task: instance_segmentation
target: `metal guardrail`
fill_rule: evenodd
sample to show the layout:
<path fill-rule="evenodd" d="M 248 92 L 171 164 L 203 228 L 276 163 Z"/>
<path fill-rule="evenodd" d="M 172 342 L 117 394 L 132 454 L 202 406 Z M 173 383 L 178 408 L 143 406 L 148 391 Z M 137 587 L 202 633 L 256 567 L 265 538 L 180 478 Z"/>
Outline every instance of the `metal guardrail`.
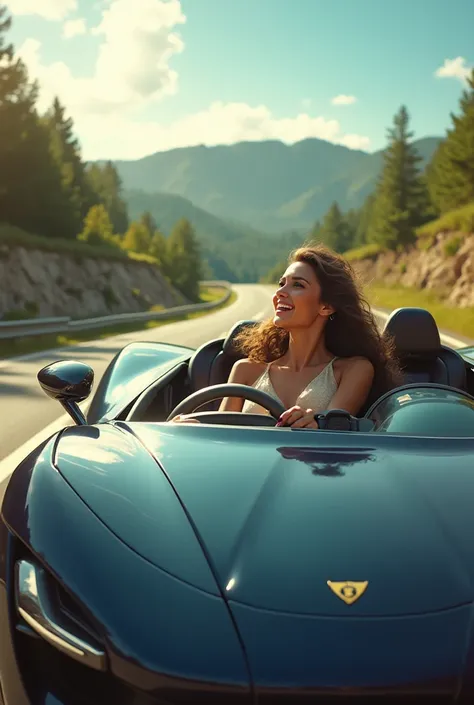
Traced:
<path fill-rule="evenodd" d="M 231 283 L 224 281 L 204 281 L 202 285 L 212 287 L 221 287 L 226 289 L 226 293 L 221 299 L 211 302 L 172 307 L 161 311 L 152 311 L 132 313 L 115 314 L 78 320 L 74 320 L 69 317 L 54 317 L 7 321 L 0 320 L 0 339 L 11 339 L 29 336 L 79 331 L 98 328 L 104 328 L 119 324 L 134 323 L 171 319 L 180 315 L 202 311 L 211 310 L 227 302 L 231 296 L 232 290 Z"/>

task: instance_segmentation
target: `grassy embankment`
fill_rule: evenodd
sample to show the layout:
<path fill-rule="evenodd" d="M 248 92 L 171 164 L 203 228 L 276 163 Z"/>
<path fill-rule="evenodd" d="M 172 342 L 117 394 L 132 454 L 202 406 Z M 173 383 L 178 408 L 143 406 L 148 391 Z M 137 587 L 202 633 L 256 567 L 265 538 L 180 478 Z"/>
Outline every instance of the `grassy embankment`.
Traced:
<path fill-rule="evenodd" d="M 67 346 L 90 340 L 102 339 L 108 337 L 157 327 L 167 324 L 191 319 L 203 316 L 230 305 L 236 300 L 236 295 L 234 291 L 226 302 L 210 311 L 200 311 L 177 316 L 173 318 L 142 323 L 116 325 L 99 330 L 74 331 L 74 335 L 55 334 L 31 337 L 23 337 L 13 340 L 0 340 L 0 359 L 27 354 L 43 350 Z M 151 257 L 109 248 L 93 247 L 76 241 L 54 240 L 34 236 L 13 228 L 0 226 L 0 251 L 2 245 L 8 245 L 19 244 L 29 249 L 33 248 L 83 257 L 103 258 L 120 260 L 129 259 L 155 263 Z M 216 301 L 222 298 L 227 291 L 221 287 L 201 287 L 200 296 L 200 303 Z M 151 311 L 164 310 L 163 306 L 158 305 L 150 307 Z"/>
<path fill-rule="evenodd" d="M 418 289 L 399 286 L 392 287 L 372 285 L 367 288 L 368 299 L 375 308 L 382 308 L 393 309 L 406 306 L 417 306 L 430 311 L 434 317 L 440 329 L 469 338 L 474 340 L 474 307 L 458 308 L 444 304 L 434 293 Z"/>
<path fill-rule="evenodd" d="M 406 287 L 396 284 L 390 287 L 380 282 L 374 282 L 365 288 L 368 299 L 375 308 L 393 309 L 404 306 L 418 306 L 429 310 L 435 318 L 440 329 L 474 339 L 474 307 L 458 308 L 447 305 L 439 295 L 432 291 Z M 465 234 L 474 233 L 474 204 L 465 207 L 449 213 L 444 216 L 421 227 L 417 232 L 418 240 L 417 245 L 419 249 L 426 250 L 432 245 L 436 235 L 441 232 L 451 232 L 455 233 L 445 244 L 445 251 L 446 257 L 453 256 L 462 244 Z M 370 257 L 374 257 L 382 251 L 378 245 L 368 245 L 347 252 L 346 256 L 354 262 Z"/>

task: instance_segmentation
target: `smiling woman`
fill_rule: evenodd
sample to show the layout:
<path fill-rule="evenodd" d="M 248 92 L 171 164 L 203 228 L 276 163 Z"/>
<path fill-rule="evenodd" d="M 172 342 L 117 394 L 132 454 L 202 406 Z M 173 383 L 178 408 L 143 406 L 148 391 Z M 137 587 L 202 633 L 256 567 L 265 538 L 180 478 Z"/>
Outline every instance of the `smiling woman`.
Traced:
<path fill-rule="evenodd" d="M 369 305 L 361 293 L 354 270 L 345 258 L 322 245 L 301 247 L 290 254 L 288 266 L 282 276 L 273 298 L 274 316 L 257 326 L 245 327 L 234 337 L 234 345 L 246 356 L 234 364 L 227 382 L 252 386 L 271 395 L 281 402 L 286 409 L 276 425 L 297 428 L 319 428 L 314 415 L 330 409 L 344 409 L 354 415 L 359 415 L 381 395 L 402 383 L 402 375 L 392 351 L 392 345 L 381 335 Z M 251 401 L 229 397 L 222 400 L 219 411 L 269 414 L 268 410 Z M 178 415 L 173 422 L 199 422 Z"/>
<path fill-rule="evenodd" d="M 243 329 L 236 339 L 236 344 L 247 357 L 235 363 L 228 382 L 247 384 L 266 391 L 279 399 L 287 409 L 280 419 L 279 425 L 318 428 L 313 415 L 323 410 L 342 408 L 355 415 L 381 394 L 400 383 L 401 377 L 390 346 L 381 336 L 369 306 L 360 292 L 353 269 L 345 259 L 324 246 L 302 247 L 290 254 L 289 265 L 283 274 L 273 298 L 274 317 L 257 327 Z M 230 398 L 222 401 L 221 410 L 242 411 L 246 413 L 269 413 L 252 403 Z"/>

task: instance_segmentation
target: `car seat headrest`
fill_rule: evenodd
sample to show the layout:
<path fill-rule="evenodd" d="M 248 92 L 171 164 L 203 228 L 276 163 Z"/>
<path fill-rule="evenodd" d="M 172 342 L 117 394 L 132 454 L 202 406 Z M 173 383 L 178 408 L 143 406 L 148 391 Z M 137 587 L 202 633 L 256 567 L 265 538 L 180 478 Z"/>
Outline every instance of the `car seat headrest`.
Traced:
<path fill-rule="evenodd" d="M 434 318 L 430 312 L 422 308 L 412 307 L 403 307 L 392 312 L 385 325 L 383 335 L 392 337 L 397 355 L 402 358 L 411 356 L 426 357 L 435 357 L 441 349 L 441 343 L 439 331 Z"/>
<path fill-rule="evenodd" d="M 222 351 L 225 354 L 233 356 L 239 354 L 239 350 L 235 347 L 235 339 L 237 335 L 241 332 L 243 328 L 248 327 L 255 327 L 260 324 L 258 321 L 250 320 L 243 320 L 238 322 L 232 327 L 224 341 Z"/>

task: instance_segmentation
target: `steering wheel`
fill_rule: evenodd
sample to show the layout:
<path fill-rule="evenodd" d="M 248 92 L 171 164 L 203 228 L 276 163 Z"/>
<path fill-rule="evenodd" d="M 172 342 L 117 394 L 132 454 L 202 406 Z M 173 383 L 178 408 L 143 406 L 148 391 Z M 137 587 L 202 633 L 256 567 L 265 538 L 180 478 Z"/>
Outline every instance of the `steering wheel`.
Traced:
<path fill-rule="evenodd" d="M 238 425 L 250 425 L 273 426 L 285 409 L 279 400 L 264 391 L 242 384 L 227 383 L 223 384 L 213 385 L 197 391 L 190 395 L 178 404 L 168 416 L 167 422 L 179 415 L 192 415 L 192 418 L 202 418 L 205 423 L 212 423 Z M 239 412 L 225 412 L 213 411 L 193 413 L 196 409 L 205 404 L 225 397 L 236 397 L 249 400 L 261 406 L 270 412 L 271 417 L 261 414 L 243 414 Z"/>

